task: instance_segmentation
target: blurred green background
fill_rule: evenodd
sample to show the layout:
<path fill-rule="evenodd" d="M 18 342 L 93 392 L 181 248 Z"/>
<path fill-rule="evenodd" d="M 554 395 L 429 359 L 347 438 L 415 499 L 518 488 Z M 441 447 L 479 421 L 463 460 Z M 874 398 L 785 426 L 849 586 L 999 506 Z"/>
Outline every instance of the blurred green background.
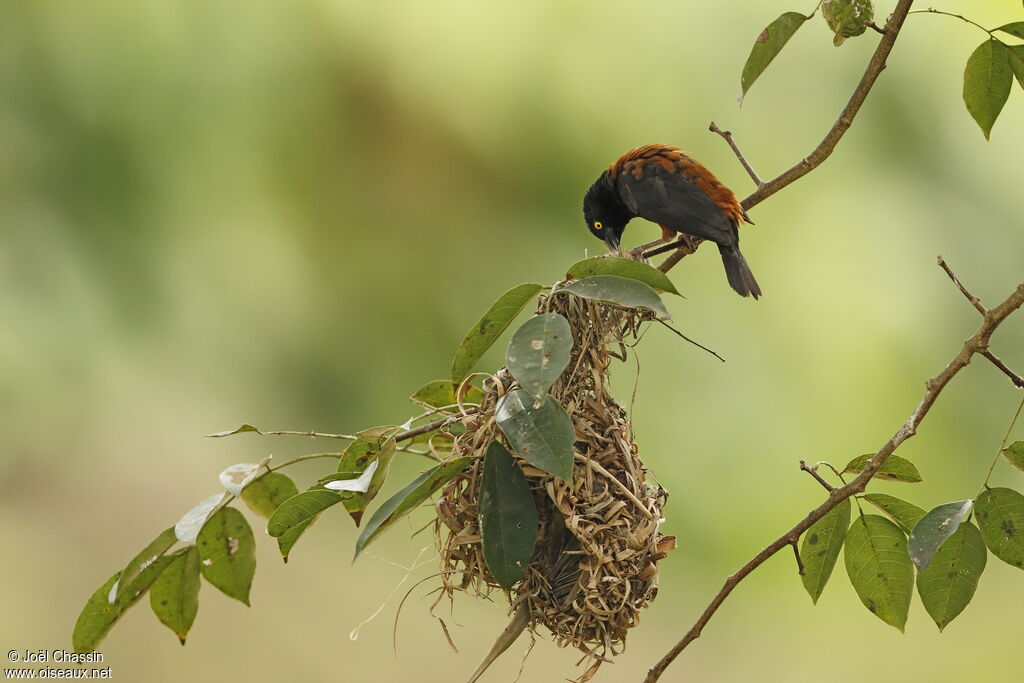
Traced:
<path fill-rule="evenodd" d="M 582 226 L 580 195 L 607 164 L 632 146 L 659 140 L 684 146 L 743 196 L 751 184 L 722 140 L 706 131 L 710 119 L 731 130 L 763 177 L 773 176 L 812 150 L 845 103 L 877 41 L 872 33 L 836 49 L 820 18 L 802 29 L 738 107 L 739 74 L 754 37 L 771 18 L 800 4 L 762 1 L 597 3 L 577 1 L 179 2 L 6 2 L 0 29 L 0 508 L 2 542 L 0 642 L 8 649 L 69 648 L 74 619 L 92 590 L 195 502 L 218 490 L 217 473 L 229 464 L 323 450 L 311 440 L 248 435 L 213 441 L 200 435 L 250 422 L 263 427 L 346 431 L 404 419 L 416 412 L 404 398 L 426 380 L 444 376 L 461 335 L 499 293 L 522 281 L 553 282 L 573 261 L 604 249 Z M 662 565 L 662 592 L 620 657 L 597 680 L 636 681 L 690 624 L 730 572 L 821 500 L 821 488 L 796 468 L 799 459 L 841 462 L 879 447 L 915 407 L 925 379 L 943 366 L 978 325 L 977 315 L 934 264 L 941 253 L 982 300 L 994 304 L 1021 280 L 1024 233 L 1020 211 L 1024 96 L 1017 85 L 987 144 L 964 108 L 960 92 L 963 64 L 985 34 L 952 18 L 912 16 L 861 116 L 825 166 L 750 212 L 757 225 L 743 230 L 743 250 L 767 295 L 756 304 L 729 291 L 715 250 L 704 248 L 672 273 L 686 299 L 669 302 L 679 328 L 727 357 L 725 365 L 658 328 L 643 339 L 634 422 L 642 454 L 671 494 L 665 529 L 679 537 L 679 549 Z M 100 646 L 118 681 L 337 679 L 463 680 L 506 622 L 501 604 L 458 600 L 449 623 L 462 655 L 451 652 L 418 589 L 401 614 L 396 658 L 390 634 L 398 597 L 433 568 L 429 535 L 408 536 L 428 518 L 413 519 L 352 565 L 353 525 L 340 513 L 320 521 L 282 566 L 271 540 L 262 536 L 251 610 L 204 585 L 198 619 L 185 649 L 140 604 Z M 745 582 L 665 680 L 772 681 L 1018 680 L 1024 575 L 991 557 L 973 605 L 940 635 L 916 599 L 906 636 L 884 625 L 861 607 L 841 568 L 815 609 L 801 587 L 789 553 L 782 553 Z M 991 365 L 977 361 L 950 386 L 917 437 L 899 452 L 917 463 L 927 483 L 872 485 L 926 507 L 976 494 L 1020 396 Z M 574 675 L 577 656 L 541 638 L 520 680 L 560 680 Z M 1024 18 L 1017 2 L 975 0 L 944 5 L 990 26 Z M 1013 368 L 1024 369 L 1024 315 L 1001 328 L 993 347 Z M 420 554 L 423 563 L 354 642 L 348 633 L 386 599 Z M 498 662 L 488 680 L 512 680 L 526 640 Z M 412 478 L 424 463 L 401 460 L 385 494 Z M 629 400 L 633 362 L 616 368 L 615 387 Z M 655 238 L 658 229 L 637 224 L 626 235 L 632 245 Z M 1023 488 L 1023 477 L 1000 464 L 994 481 Z M 303 485 L 329 467 L 322 463 L 294 473 Z"/>

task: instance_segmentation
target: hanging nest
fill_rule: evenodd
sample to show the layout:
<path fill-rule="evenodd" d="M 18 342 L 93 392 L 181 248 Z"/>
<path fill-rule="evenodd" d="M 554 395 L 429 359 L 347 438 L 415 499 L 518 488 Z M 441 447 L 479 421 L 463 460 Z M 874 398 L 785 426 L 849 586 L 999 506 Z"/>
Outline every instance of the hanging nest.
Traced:
<path fill-rule="evenodd" d="M 666 495 L 640 460 L 628 416 L 608 392 L 608 371 L 611 358 L 625 359 L 627 343 L 636 341 L 641 324 L 654 314 L 557 293 L 557 287 L 549 298 L 541 297 L 538 310 L 560 313 L 568 321 L 574 339 L 569 365 L 549 393 L 565 408 L 575 427 L 573 480 L 565 481 L 517 459 L 534 493 L 541 525 L 536 548 L 523 579 L 508 593 L 512 611 L 525 616 L 524 624 L 534 630 L 539 623 L 551 631 L 557 644 L 583 650 L 590 665 L 580 680 L 591 678 L 602 662 L 623 651 L 629 629 L 638 624 L 641 610 L 658 594 L 658 563 L 674 545 L 675 539 L 659 533 Z M 487 597 L 499 584 L 486 567 L 482 550 L 477 507 L 483 463 L 480 459 L 444 487 L 436 505 L 438 521 L 435 526 L 444 592 L 450 599 L 457 590 Z M 484 397 L 478 411 L 464 420 L 466 431 L 455 438 L 454 456 L 482 456 L 494 438 L 503 439 L 493 416 L 498 399 L 519 386 L 505 368 L 483 381 Z"/>

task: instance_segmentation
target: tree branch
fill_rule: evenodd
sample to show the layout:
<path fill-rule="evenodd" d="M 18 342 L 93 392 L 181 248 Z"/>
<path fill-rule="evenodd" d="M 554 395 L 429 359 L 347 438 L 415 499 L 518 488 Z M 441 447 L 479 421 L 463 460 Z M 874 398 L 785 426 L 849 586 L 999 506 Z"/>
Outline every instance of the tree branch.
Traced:
<path fill-rule="evenodd" d="M 712 121 L 709 126 L 709 130 L 723 137 L 732 149 L 736 156 L 751 178 L 758 187 L 764 185 L 764 182 L 758 175 L 744 156 L 736 144 L 730 131 L 724 131 L 718 127 L 716 123 Z"/>
<path fill-rule="evenodd" d="M 816 148 L 806 157 L 778 176 L 766 182 L 760 183 L 756 190 L 741 202 L 744 209 L 748 210 L 805 175 L 820 165 L 828 158 L 851 125 L 871 89 L 884 68 L 914 0 L 900 0 L 888 19 L 879 42 L 859 83 L 837 120 Z M 694 251 L 700 240 L 696 240 L 692 247 L 682 248 L 668 257 L 658 268 L 666 272 L 685 256 Z"/>
<path fill-rule="evenodd" d="M 1024 283 L 1020 283 L 1011 295 L 995 308 L 986 309 L 981 327 L 967 340 L 954 358 L 935 376 L 926 382 L 926 392 L 916 409 L 904 423 L 867 463 L 862 471 L 846 485 L 831 490 L 828 498 L 803 519 L 763 549 L 727 579 L 722 587 L 691 628 L 647 674 L 645 683 L 657 681 L 672 662 L 690 643 L 701 635 L 703 629 L 732 591 L 742 580 L 785 546 L 797 543 L 800 535 L 845 499 L 864 491 L 868 483 L 894 451 L 905 441 L 915 435 L 918 427 L 933 405 L 942 391 L 957 373 L 969 364 L 973 356 L 985 352 L 992 334 L 1006 318 L 1024 304 Z"/>
<path fill-rule="evenodd" d="M 984 306 L 980 303 L 980 300 L 968 291 L 953 272 L 941 256 L 937 260 L 938 264 L 966 298 L 982 316 L 986 315 L 987 311 Z"/>

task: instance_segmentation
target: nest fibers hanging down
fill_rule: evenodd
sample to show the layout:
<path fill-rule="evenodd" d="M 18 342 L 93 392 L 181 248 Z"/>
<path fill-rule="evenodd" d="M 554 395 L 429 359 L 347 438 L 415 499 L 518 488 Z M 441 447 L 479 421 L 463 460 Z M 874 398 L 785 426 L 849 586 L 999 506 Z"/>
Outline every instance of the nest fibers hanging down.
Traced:
<path fill-rule="evenodd" d="M 659 532 L 667 493 L 654 481 L 640 459 L 626 411 L 608 394 L 608 367 L 612 357 L 625 358 L 626 340 L 636 340 L 639 326 L 654 313 L 629 309 L 558 293 L 556 289 L 549 299 L 541 297 L 539 310 L 559 313 L 567 319 L 574 339 L 569 364 L 550 392 L 565 409 L 575 426 L 574 468 L 569 482 L 517 459 L 534 495 L 540 523 L 536 547 L 524 576 L 508 594 L 514 619 L 472 678 L 472 682 L 527 627 L 546 626 L 560 646 L 570 646 L 583 650 L 588 667 L 579 680 L 591 679 L 602 662 L 623 651 L 628 631 L 639 623 L 640 611 L 657 596 L 658 563 L 675 545 L 675 539 Z M 481 458 L 444 487 L 436 505 L 438 521 L 435 526 L 444 592 L 450 599 L 457 590 L 485 596 L 500 585 L 487 569 L 482 550 L 477 505 L 483 466 Z M 483 382 L 484 398 L 477 412 L 464 420 L 467 431 L 455 438 L 454 456 L 482 456 L 494 438 L 503 438 L 493 415 L 499 399 L 519 386 L 504 368 Z"/>

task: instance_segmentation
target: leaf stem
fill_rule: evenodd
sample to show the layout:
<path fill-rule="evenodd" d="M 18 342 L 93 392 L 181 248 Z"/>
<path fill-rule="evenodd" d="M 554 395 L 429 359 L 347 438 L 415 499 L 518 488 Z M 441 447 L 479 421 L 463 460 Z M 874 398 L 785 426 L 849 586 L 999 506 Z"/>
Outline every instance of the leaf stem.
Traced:
<path fill-rule="evenodd" d="M 987 472 L 985 480 L 983 484 L 982 491 L 988 488 L 989 481 L 996 465 L 999 460 L 1003 450 L 1006 446 L 1008 440 L 1024 408 L 1024 398 L 1023 396 L 1020 405 L 1019 405 L 993 460 Z M 981 491 L 978 492 L 980 496 Z"/>
<path fill-rule="evenodd" d="M 990 30 L 970 19 L 962 15 L 932 8 L 925 9 L 911 10 L 908 14 L 934 14 L 947 16 L 956 18 L 975 26 L 988 34 L 994 39 L 994 30 Z"/>

